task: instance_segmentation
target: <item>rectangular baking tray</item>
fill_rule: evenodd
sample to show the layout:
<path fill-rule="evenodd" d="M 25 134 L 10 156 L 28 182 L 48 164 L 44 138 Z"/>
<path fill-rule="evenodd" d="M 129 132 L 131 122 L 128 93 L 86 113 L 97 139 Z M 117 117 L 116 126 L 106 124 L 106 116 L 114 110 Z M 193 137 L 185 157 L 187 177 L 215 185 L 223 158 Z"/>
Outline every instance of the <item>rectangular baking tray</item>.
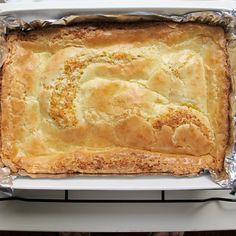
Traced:
<path fill-rule="evenodd" d="M 39 1 L 35 2 L 20 0 L 15 3 L 10 3 L 0 4 L 0 15 L 13 15 L 27 21 L 31 21 L 35 19 L 52 19 L 59 18 L 66 15 L 81 14 L 109 14 L 137 12 L 149 12 L 169 14 L 182 14 L 195 11 L 204 10 L 229 10 L 236 9 L 236 1 L 211 0 L 183 1 L 151 1 L 145 0 L 133 1 L 135 0 L 125 1 L 88 0 L 66 1 L 52 1 Z M 17 177 L 13 182 L 13 189 L 67 190 L 183 190 L 218 189 L 222 188 L 218 184 L 214 183 L 209 175 L 202 175 L 204 176 L 192 177 L 155 176 L 81 176 L 58 179 L 51 179 L 47 178 L 39 179 L 32 179 L 28 177 Z"/>

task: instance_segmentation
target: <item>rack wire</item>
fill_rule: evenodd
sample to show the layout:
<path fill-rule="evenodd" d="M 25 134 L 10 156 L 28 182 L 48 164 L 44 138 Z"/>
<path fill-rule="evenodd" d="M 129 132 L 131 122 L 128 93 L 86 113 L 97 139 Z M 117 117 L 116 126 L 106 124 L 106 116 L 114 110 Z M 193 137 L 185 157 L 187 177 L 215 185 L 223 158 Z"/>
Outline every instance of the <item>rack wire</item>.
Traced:
<path fill-rule="evenodd" d="M 3 201 L 11 201 L 32 202 L 42 202 L 46 203 L 48 202 L 53 203 L 51 202 L 58 203 L 202 203 L 218 201 L 225 202 L 229 202 L 236 203 L 236 197 L 235 199 L 231 198 L 215 197 L 199 199 L 166 199 L 165 192 L 165 190 L 161 191 L 161 199 L 141 199 L 137 200 L 133 199 L 121 199 L 123 200 L 117 199 L 70 199 L 69 196 L 69 192 L 68 190 L 64 190 L 64 198 L 62 199 L 55 199 L 29 198 L 13 196 L 11 197 L 6 197 L 0 198 L 0 202 Z"/>

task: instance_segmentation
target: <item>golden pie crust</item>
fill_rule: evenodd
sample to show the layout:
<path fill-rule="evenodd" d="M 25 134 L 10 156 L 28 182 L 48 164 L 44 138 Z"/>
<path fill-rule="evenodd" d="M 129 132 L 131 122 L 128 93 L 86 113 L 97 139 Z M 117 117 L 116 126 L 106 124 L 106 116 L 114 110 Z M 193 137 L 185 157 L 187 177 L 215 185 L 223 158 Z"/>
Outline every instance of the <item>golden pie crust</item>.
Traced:
<path fill-rule="evenodd" d="M 2 70 L 1 125 L 2 162 L 14 172 L 30 174 L 127 174 L 168 173 L 176 175 L 190 175 L 199 173 L 203 169 L 222 171 L 225 152 L 228 143 L 229 115 L 229 72 L 227 60 L 226 41 L 223 28 L 191 23 L 180 24 L 172 23 L 150 23 L 110 24 L 84 24 L 74 27 L 60 27 L 43 29 L 27 32 L 12 32 L 7 37 L 8 54 Z"/>

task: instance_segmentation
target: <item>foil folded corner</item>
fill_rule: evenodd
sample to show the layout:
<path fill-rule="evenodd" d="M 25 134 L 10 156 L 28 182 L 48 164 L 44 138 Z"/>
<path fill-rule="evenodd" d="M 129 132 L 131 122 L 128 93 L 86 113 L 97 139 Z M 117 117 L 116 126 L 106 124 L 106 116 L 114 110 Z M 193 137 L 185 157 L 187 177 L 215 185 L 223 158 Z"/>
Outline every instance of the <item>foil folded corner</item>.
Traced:
<path fill-rule="evenodd" d="M 224 181 L 221 183 L 222 187 L 230 187 L 231 189 L 231 194 L 235 195 L 236 191 L 236 155 L 235 148 L 232 153 L 228 156 L 225 159 L 225 168 L 228 175 L 228 180 Z"/>
<path fill-rule="evenodd" d="M 1 168 L 0 169 L 0 191 L 8 196 L 12 196 L 14 191 L 13 186 L 13 181 L 15 178 L 14 174 L 13 176 L 9 168 L 7 167 L 3 167 Z"/>

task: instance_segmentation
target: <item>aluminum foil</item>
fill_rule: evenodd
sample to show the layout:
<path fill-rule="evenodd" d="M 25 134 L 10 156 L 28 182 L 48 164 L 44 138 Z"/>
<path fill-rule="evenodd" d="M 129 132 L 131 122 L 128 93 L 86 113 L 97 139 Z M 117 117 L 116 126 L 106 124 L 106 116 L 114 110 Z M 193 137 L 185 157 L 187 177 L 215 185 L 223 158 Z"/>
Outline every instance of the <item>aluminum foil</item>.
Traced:
<path fill-rule="evenodd" d="M 11 15 L 0 16 L 0 68 L 3 64 L 6 56 L 6 48 L 4 39 L 7 32 L 14 30 L 28 31 L 40 28 L 55 26 L 70 26 L 85 22 L 117 22 L 121 23 L 128 22 L 153 21 L 168 22 L 196 22 L 211 25 L 217 25 L 223 27 L 226 33 L 226 37 L 229 43 L 228 49 L 232 73 L 232 93 L 230 98 L 231 108 L 231 119 L 232 123 L 230 131 L 231 135 L 229 148 L 227 149 L 225 161 L 225 171 L 221 173 L 210 172 L 212 177 L 215 182 L 226 188 L 232 188 L 232 193 L 236 193 L 236 145 L 235 132 L 234 132 L 236 125 L 236 96 L 235 98 L 236 93 L 234 79 L 236 79 L 236 38 L 234 32 L 234 30 L 236 15 L 234 11 L 202 11 L 200 12 L 192 12 L 182 15 L 167 15 L 147 12 L 133 12 L 128 14 L 106 15 L 97 14 L 89 15 L 74 15 L 68 16 L 58 19 L 50 19 L 46 20 L 38 19 L 28 22 L 22 20 Z M 12 187 L 14 176 L 10 174 L 9 168 L 3 167 L 0 170 L 0 190 L 12 195 Z M 45 175 L 42 176 L 34 175 L 31 177 L 45 177 Z M 203 170 L 200 174 L 210 171 L 208 170 Z"/>
<path fill-rule="evenodd" d="M 13 192 L 13 181 L 16 176 L 12 175 L 10 169 L 6 167 L 2 167 L 1 169 L 0 167 L 0 191 L 1 191 L 5 194 L 11 196 L 12 196 Z"/>
<path fill-rule="evenodd" d="M 5 36 L 7 27 L 6 26 L 5 21 L 2 20 L 0 16 L 0 69 L 5 59 L 6 53 L 7 53 L 6 50 L 4 36 Z"/>
<path fill-rule="evenodd" d="M 235 88 L 236 82 L 236 40 L 231 40 L 228 46 L 229 60 L 231 68 L 231 82 L 232 92 L 230 97 L 231 111 L 230 117 L 231 119 L 231 131 L 230 129 L 231 135 L 230 144 L 226 154 L 224 166 L 225 170 L 228 175 L 226 179 L 221 181 L 220 182 L 223 187 L 231 186 L 232 190 L 232 194 L 236 194 L 236 86 Z"/>

